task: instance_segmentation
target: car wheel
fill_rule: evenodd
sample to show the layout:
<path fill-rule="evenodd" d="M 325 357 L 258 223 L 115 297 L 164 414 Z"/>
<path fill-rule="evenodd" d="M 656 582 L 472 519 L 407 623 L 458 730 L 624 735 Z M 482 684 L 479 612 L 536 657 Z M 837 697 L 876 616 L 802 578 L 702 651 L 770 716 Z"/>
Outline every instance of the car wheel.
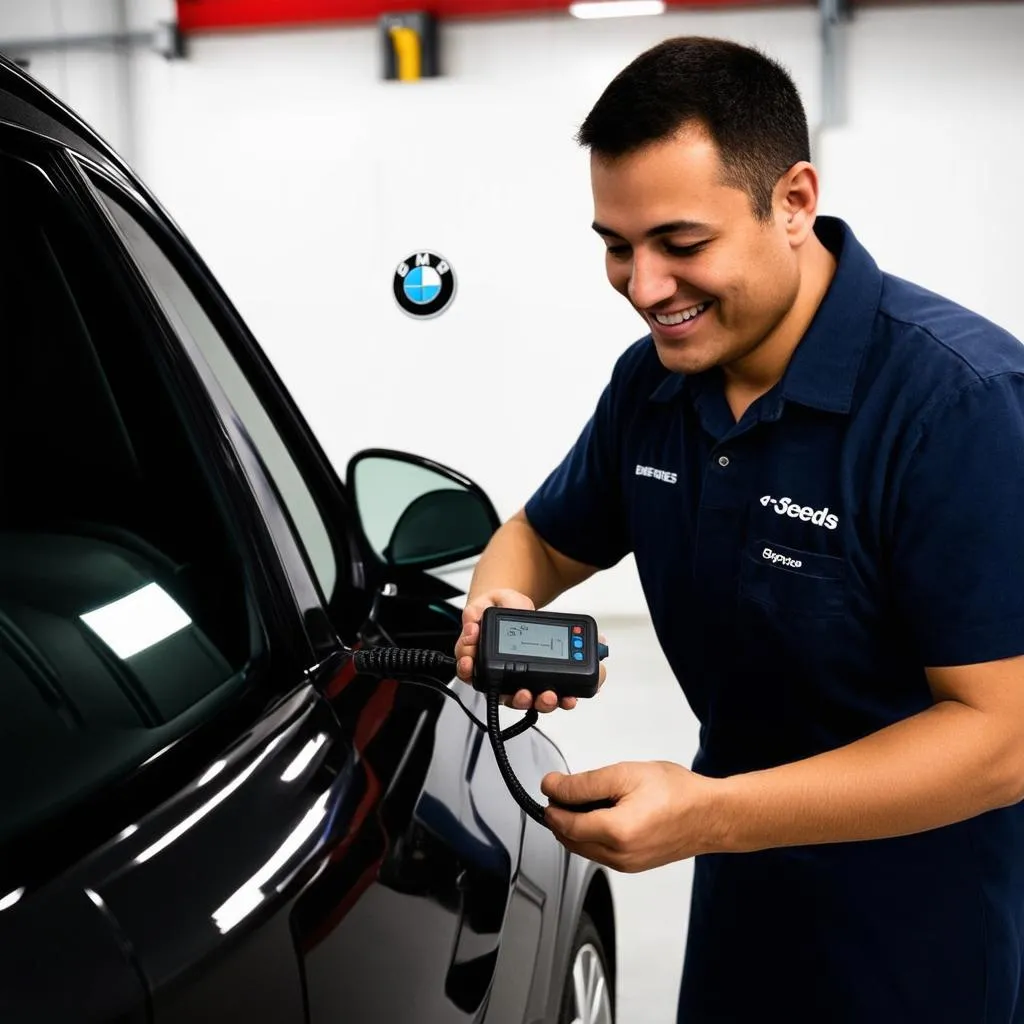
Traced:
<path fill-rule="evenodd" d="M 600 935 L 594 923 L 587 913 L 583 911 L 578 924 L 570 958 L 570 966 L 566 979 L 559 1024 L 613 1024 L 614 1020 L 612 985 L 608 968 L 608 961 Z"/>

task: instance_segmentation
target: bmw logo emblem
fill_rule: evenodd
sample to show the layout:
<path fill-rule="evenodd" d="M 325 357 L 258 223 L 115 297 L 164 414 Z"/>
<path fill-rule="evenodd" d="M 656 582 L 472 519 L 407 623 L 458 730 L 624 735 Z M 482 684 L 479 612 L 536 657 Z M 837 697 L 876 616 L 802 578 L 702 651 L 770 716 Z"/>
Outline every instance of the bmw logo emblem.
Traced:
<path fill-rule="evenodd" d="M 427 319 L 440 315 L 449 306 L 455 295 L 456 283 L 454 271 L 448 261 L 438 254 L 428 250 L 422 250 L 410 255 L 399 264 L 394 274 L 393 289 L 397 304 L 403 312 L 416 319 Z"/>

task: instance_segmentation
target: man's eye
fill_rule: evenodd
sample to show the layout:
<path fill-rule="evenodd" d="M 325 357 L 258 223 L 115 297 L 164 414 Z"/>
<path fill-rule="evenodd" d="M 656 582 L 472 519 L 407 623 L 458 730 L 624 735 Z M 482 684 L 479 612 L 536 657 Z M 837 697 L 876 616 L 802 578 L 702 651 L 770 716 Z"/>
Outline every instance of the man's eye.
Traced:
<path fill-rule="evenodd" d="M 670 255 L 684 257 L 695 255 L 703 251 L 707 244 L 707 241 L 684 246 L 678 246 L 670 243 L 666 243 L 666 250 Z"/>
<path fill-rule="evenodd" d="M 620 246 L 611 246 L 607 247 L 607 254 L 617 259 L 628 257 L 630 250 L 629 246 L 618 245 Z"/>

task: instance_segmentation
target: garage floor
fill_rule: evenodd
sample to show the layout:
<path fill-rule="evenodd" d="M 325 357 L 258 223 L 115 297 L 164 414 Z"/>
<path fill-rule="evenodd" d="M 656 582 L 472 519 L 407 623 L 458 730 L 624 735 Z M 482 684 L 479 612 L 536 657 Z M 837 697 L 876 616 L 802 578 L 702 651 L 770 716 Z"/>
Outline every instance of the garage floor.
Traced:
<path fill-rule="evenodd" d="M 542 717 L 543 728 L 560 747 L 573 770 L 585 770 L 624 760 L 672 760 L 688 766 L 697 748 L 697 722 L 690 711 L 646 621 L 602 618 L 600 625 L 609 640 L 608 681 L 597 698 L 582 702 L 572 713 L 556 712 Z M 636 875 L 615 874 L 612 878 L 619 932 L 619 986 L 617 1019 L 624 1024 L 673 1024 L 688 916 L 692 862 L 682 862 Z"/>

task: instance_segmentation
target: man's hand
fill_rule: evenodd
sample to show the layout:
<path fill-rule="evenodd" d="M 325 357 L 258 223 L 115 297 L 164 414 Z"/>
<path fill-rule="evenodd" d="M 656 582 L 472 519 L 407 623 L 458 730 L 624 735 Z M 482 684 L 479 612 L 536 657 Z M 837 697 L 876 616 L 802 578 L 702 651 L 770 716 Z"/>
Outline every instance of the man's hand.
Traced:
<path fill-rule="evenodd" d="M 464 682 L 472 682 L 474 666 L 480 630 L 479 624 L 485 609 L 492 606 L 515 609 L 535 610 L 534 602 L 527 596 L 514 590 L 499 589 L 477 595 L 463 610 L 463 630 L 455 648 L 457 663 L 457 675 Z M 564 697 L 560 703 L 558 697 L 552 690 L 539 694 L 535 701 L 532 692 L 524 689 L 503 701 L 506 705 L 519 710 L 528 710 L 532 705 L 538 712 L 549 713 L 559 707 L 569 711 L 577 705 L 577 697 Z M 607 669 L 601 664 L 599 686 L 604 684 Z"/>
<path fill-rule="evenodd" d="M 610 798 L 616 801 L 615 807 L 580 813 L 549 806 L 544 814 L 556 838 L 570 851 L 620 872 L 638 872 L 724 848 L 722 837 L 716 834 L 722 828 L 711 813 L 713 788 L 717 780 L 700 776 L 674 762 L 628 762 L 574 775 L 550 773 L 542 779 L 542 793 L 563 805 Z"/>

